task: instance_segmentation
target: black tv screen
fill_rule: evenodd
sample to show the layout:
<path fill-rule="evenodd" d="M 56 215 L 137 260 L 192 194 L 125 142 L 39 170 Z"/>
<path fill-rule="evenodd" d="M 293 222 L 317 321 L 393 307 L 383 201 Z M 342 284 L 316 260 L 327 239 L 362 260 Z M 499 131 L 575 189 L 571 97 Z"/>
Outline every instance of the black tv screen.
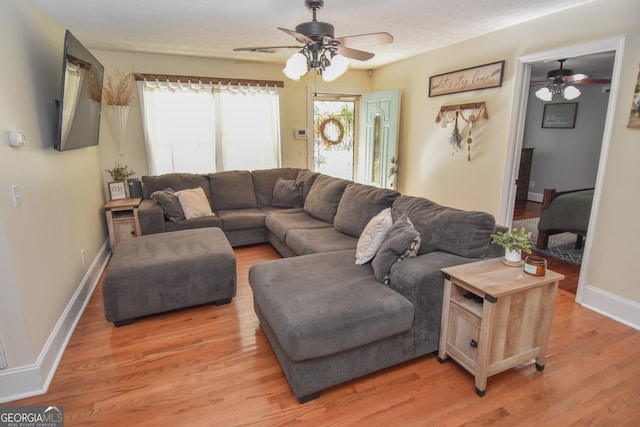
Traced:
<path fill-rule="evenodd" d="M 60 99 L 56 101 L 58 108 L 58 125 L 54 146 L 57 150 L 62 151 L 98 145 L 99 134 L 102 88 L 104 68 L 100 62 L 67 30 L 65 36 L 62 79 L 60 94 Z"/>

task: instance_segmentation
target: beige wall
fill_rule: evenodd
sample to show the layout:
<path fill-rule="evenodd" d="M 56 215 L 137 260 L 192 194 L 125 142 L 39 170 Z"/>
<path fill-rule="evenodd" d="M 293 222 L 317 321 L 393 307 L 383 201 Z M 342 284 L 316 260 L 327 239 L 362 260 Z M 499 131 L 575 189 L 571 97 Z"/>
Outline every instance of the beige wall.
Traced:
<path fill-rule="evenodd" d="M 640 288 L 633 265 L 639 251 L 635 249 L 636 240 L 640 240 L 640 222 L 637 218 L 640 207 L 637 185 L 640 180 L 640 169 L 636 166 L 640 153 L 640 131 L 625 128 L 640 61 L 640 3 L 635 0 L 599 0 L 557 14 L 502 30 L 387 66 L 376 70 L 373 89 L 378 91 L 401 86 L 403 94 L 399 155 L 400 163 L 399 190 L 405 193 L 427 197 L 443 204 L 464 208 L 488 211 L 498 217 L 501 210 L 501 195 L 508 147 L 516 142 L 508 140 L 511 121 L 517 120 L 512 111 L 515 81 L 515 65 L 518 57 L 606 38 L 626 36 L 626 43 L 622 57 L 622 73 L 615 113 L 612 140 L 605 171 L 601 204 L 594 232 L 592 256 L 586 273 L 585 284 L 636 303 L 640 303 Z M 503 86 L 498 88 L 428 98 L 429 76 L 504 59 L 506 64 Z M 442 129 L 434 121 L 440 105 L 486 101 L 489 119 L 475 126 L 472 147 L 472 162 L 467 162 L 465 154 L 452 156 L 448 140 L 451 129 Z"/>
<path fill-rule="evenodd" d="M 2 138 L 0 145 L 0 254 L 2 261 L 0 300 L 0 333 L 9 367 L 33 364 L 39 356 L 53 329 L 83 278 L 90 264 L 82 265 L 80 251 L 84 248 L 89 262 L 95 258 L 106 237 L 102 207 L 101 179 L 97 147 L 58 153 L 53 147 L 57 119 L 54 101 L 59 95 L 62 66 L 64 28 L 31 1 L 2 1 L 0 5 L 0 50 L 3 56 L 0 71 L 0 131 Z M 12 129 L 23 130 L 28 141 L 23 148 L 11 148 L 8 143 L 7 132 Z M 13 184 L 19 185 L 23 201 L 21 206 L 14 207 L 10 190 Z"/>
<path fill-rule="evenodd" d="M 275 80 L 284 81 L 284 87 L 281 94 L 281 127 L 283 146 L 282 166 L 307 168 L 307 158 L 300 156 L 300 151 L 307 149 L 305 141 L 294 139 L 294 128 L 306 128 L 307 118 L 307 87 L 315 84 L 314 74 L 310 73 L 298 82 L 287 79 L 282 72 L 283 65 L 278 64 L 234 61 L 219 59 L 104 51 L 94 51 L 95 56 L 103 63 L 107 76 L 119 72 L 134 72 L 156 74 L 187 75 L 211 77 Z M 127 144 L 124 156 L 120 157 L 105 120 L 101 125 L 100 150 L 101 165 L 103 169 L 112 167 L 115 161 L 122 161 L 135 171 L 137 177 L 148 174 L 139 104 L 136 100 L 130 114 L 127 133 Z M 318 85 L 331 88 L 362 88 L 369 89 L 372 80 L 367 77 L 366 71 L 353 70 L 329 85 L 318 78 Z M 109 175 L 104 172 L 105 183 Z"/>

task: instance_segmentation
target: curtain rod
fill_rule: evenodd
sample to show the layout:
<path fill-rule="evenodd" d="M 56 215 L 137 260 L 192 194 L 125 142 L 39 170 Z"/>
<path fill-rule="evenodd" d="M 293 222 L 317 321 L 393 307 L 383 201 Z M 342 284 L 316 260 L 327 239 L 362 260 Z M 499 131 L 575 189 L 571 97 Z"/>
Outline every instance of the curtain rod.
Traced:
<path fill-rule="evenodd" d="M 165 82 L 167 81 L 174 82 L 180 81 L 185 83 L 189 81 L 194 83 L 200 81 L 213 84 L 234 85 L 247 85 L 277 87 L 284 87 L 284 82 L 282 81 L 246 79 L 228 78 L 210 77 L 192 76 L 172 75 L 162 75 L 142 73 L 135 73 L 135 80 L 140 81 L 145 80 Z"/>

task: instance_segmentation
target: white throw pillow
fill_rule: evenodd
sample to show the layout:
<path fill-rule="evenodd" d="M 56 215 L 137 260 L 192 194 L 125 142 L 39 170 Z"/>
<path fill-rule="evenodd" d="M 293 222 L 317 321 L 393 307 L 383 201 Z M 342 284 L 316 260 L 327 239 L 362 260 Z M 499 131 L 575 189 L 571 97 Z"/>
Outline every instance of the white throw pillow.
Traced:
<path fill-rule="evenodd" d="M 178 198 L 186 219 L 215 216 L 211 209 L 209 202 L 202 188 L 200 187 L 184 190 L 175 192 L 174 195 Z"/>
<path fill-rule="evenodd" d="M 384 209 L 370 220 L 358 239 L 356 251 L 356 264 L 361 265 L 371 261 L 375 256 L 379 248 L 384 240 L 387 233 L 394 223 L 391 216 L 391 208 Z"/>

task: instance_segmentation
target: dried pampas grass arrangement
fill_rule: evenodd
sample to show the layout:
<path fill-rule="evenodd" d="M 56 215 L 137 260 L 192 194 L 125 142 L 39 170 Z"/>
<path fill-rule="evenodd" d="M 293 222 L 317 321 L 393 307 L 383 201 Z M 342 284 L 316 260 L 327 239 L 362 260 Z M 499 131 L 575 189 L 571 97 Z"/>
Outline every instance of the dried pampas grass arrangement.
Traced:
<path fill-rule="evenodd" d="M 87 73 L 86 78 L 86 85 L 87 89 L 90 99 L 97 102 L 101 102 L 102 96 L 102 76 L 95 67 L 91 67 Z"/>
<path fill-rule="evenodd" d="M 103 98 L 106 105 L 130 105 L 133 101 L 136 90 L 135 76 L 134 73 L 125 74 L 119 71 L 118 70 L 117 74 L 107 77 L 107 81 L 103 89 Z"/>

